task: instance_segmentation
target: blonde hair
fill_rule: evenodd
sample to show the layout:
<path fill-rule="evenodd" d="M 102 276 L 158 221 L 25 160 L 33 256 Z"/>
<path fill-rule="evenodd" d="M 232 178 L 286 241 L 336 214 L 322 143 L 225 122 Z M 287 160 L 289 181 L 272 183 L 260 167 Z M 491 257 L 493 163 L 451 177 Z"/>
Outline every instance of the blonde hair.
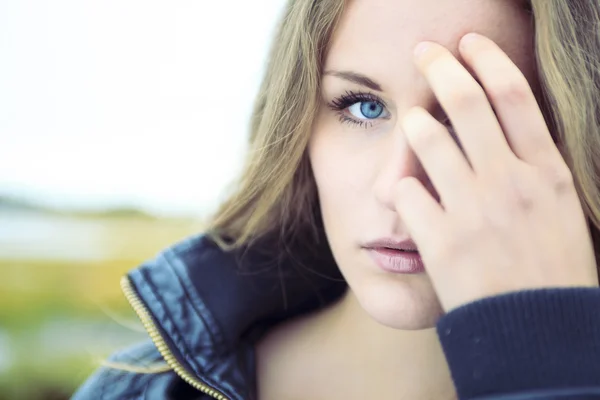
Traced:
<path fill-rule="evenodd" d="M 559 0 L 530 0 L 535 22 L 535 52 L 543 94 L 543 110 L 548 124 L 557 137 L 560 150 L 572 173 L 579 197 L 588 221 L 588 225 L 593 240 L 597 263 L 600 261 L 600 86 L 600 32 L 597 27 L 600 22 L 600 0 L 563 1 Z"/>
<path fill-rule="evenodd" d="M 255 103 L 250 126 L 249 150 L 243 172 L 235 184 L 235 189 L 208 222 L 207 234 L 225 250 L 241 247 L 265 237 L 281 242 L 292 236 L 301 236 L 308 242 L 318 236 L 320 228 L 316 189 L 306 151 L 307 144 L 317 110 L 323 61 L 332 35 L 343 12 L 345 0 L 289 0 L 272 46 L 264 79 Z M 600 138 L 599 110 L 600 88 L 600 35 L 597 27 L 600 22 L 600 0 L 532 0 L 523 2 L 531 13 L 535 29 L 535 54 L 542 91 L 540 104 L 547 122 L 574 177 L 576 187 L 588 221 L 597 256 L 600 248 L 600 186 L 599 182 Z M 275 248 L 287 248 L 273 243 Z"/>
<path fill-rule="evenodd" d="M 273 249 L 287 250 L 286 240 L 299 237 L 309 243 L 322 235 L 316 189 L 306 151 L 312 126 L 319 104 L 318 100 L 323 63 L 331 37 L 344 9 L 345 0 L 288 0 L 270 52 L 265 76 L 256 99 L 250 125 L 249 150 L 242 173 L 234 184 L 234 190 L 207 223 L 206 233 L 225 251 L 248 245 L 264 238 L 280 241 L 271 245 Z M 535 53 L 542 90 L 540 105 L 548 124 L 573 175 L 594 243 L 596 259 L 600 261 L 600 104 L 600 34 L 597 29 L 600 19 L 600 0 L 522 0 L 531 12 L 535 28 Z M 164 363 L 143 367 L 107 362 L 105 366 L 130 372 L 160 373 L 172 369 Z"/>
<path fill-rule="evenodd" d="M 236 183 L 234 191 L 207 224 L 207 234 L 224 249 L 237 248 L 267 236 L 279 241 L 289 237 L 309 233 L 317 234 L 316 189 L 306 151 L 310 130 L 319 106 L 318 96 L 324 59 L 331 36 L 344 8 L 344 0 L 289 0 L 279 24 L 268 60 L 265 76 L 256 99 L 250 123 L 250 147 L 243 172 Z"/>

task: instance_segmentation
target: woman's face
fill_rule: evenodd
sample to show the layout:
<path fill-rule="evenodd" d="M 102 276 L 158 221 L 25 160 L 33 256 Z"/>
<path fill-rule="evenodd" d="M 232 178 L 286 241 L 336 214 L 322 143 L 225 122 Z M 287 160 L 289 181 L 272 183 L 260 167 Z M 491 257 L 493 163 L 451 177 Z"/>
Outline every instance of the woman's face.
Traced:
<path fill-rule="evenodd" d="M 363 247 L 367 242 L 387 237 L 399 241 L 410 238 L 405 225 L 395 210 L 392 189 L 401 177 L 414 176 L 437 198 L 437 194 L 405 138 L 399 122 L 406 111 L 413 106 L 420 106 L 430 111 L 434 117 L 443 120 L 444 115 L 426 81 L 413 62 L 413 48 L 419 41 L 428 40 L 442 44 L 458 57 L 458 42 L 463 35 L 471 31 L 482 33 L 497 43 L 521 69 L 535 90 L 536 80 L 533 50 L 533 29 L 531 21 L 521 1 L 513 0 L 355 0 L 349 1 L 325 61 L 321 95 L 322 101 L 309 146 L 310 158 L 318 190 L 327 237 L 337 263 L 358 301 L 370 316 L 385 325 L 401 329 L 418 329 L 432 327 L 442 312 L 427 273 L 411 274 L 390 273 L 379 268 Z M 377 85 L 368 86 L 340 77 L 338 72 L 348 72 L 365 77 Z"/>

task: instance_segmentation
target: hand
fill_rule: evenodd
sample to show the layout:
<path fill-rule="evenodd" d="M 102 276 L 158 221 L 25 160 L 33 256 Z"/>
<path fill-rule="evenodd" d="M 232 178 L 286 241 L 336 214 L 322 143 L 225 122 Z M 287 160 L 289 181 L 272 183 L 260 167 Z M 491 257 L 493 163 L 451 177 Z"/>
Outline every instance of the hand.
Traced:
<path fill-rule="evenodd" d="M 407 177 L 399 181 L 395 189 L 395 206 L 418 248 L 425 266 L 442 305 L 446 311 L 475 300 L 511 291 L 549 287 L 598 286 L 598 274 L 591 238 L 570 171 L 553 141 L 533 93 L 525 77 L 504 52 L 492 40 L 480 35 L 464 35 L 458 51 L 480 81 L 481 86 L 451 52 L 439 44 L 428 42 L 426 50 L 415 56 L 415 62 L 428 81 L 440 104 L 450 119 L 465 155 L 444 126 L 423 109 L 416 107 L 408 111 L 402 122 L 407 139 L 441 198 L 440 205 L 415 177 Z"/>

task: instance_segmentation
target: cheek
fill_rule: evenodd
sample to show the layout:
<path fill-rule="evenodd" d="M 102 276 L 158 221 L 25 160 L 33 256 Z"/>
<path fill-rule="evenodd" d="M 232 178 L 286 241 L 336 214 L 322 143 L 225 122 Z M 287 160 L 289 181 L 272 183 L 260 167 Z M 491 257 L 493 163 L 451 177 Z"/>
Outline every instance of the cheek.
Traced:
<path fill-rule="evenodd" d="M 349 218 L 361 208 L 366 206 L 365 202 L 369 197 L 372 185 L 370 177 L 372 173 L 369 169 L 373 164 L 369 162 L 367 153 L 359 149 L 354 141 L 344 137 L 350 133 L 337 133 L 332 131 L 327 132 L 316 132 L 310 144 L 309 153 L 324 219 L 329 220 L 335 215 L 341 215 L 345 218 Z"/>

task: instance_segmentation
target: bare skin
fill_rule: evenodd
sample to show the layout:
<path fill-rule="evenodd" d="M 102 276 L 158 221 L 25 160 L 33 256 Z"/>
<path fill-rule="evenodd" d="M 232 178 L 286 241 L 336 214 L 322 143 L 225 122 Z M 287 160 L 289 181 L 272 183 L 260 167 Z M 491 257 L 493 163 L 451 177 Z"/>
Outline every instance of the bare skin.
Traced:
<path fill-rule="evenodd" d="M 339 302 L 327 308 L 283 324 L 272 331 L 262 340 L 257 348 L 258 360 L 259 400 L 291 400 L 370 399 L 453 400 L 457 398 L 447 365 L 433 329 L 417 331 L 404 331 L 401 339 L 395 329 L 382 326 L 367 316 L 349 291 Z M 364 321 L 364 325 L 356 326 L 356 320 Z"/>
<path fill-rule="evenodd" d="M 382 90 L 375 90 L 331 74 L 323 76 L 322 105 L 308 149 L 318 190 L 327 237 L 337 263 L 351 289 L 341 300 L 327 308 L 280 325 L 263 338 L 257 347 L 258 392 L 260 400 L 331 399 L 452 399 L 456 396 L 445 359 L 433 326 L 444 310 L 427 273 L 407 275 L 384 272 L 367 256 L 360 244 L 385 237 L 401 240 L 410 237 L 406 225 L 396 210 L 394 186 L 402 177 L 414 177 L 436 196 L 435 191 L 423 167 L 411 148 L 402 129 L 401 120 L 412 107 L 419 106 L 441 120 L 444 116 L 434 94 L 414 63 L 413 48 L 419 41 L 428 40 L 441 44 L 459 59 L 458 42 L 468 31 L 484 34 L 500 46 L 523 73 L 535 91 L 537 86 L 532 44 L 533 32 L 530 19 L 518 0 L 356 0 L 349 3 L 324 64 L 324 71 L 350 71 L 363 75 L 380 84 Z M 386 103 L 385 117 L 367 120 L 358 107 L 348 107 L 343 115 L 362 123 L 341 122 L 339 113 L 327 106 L 348 91 L 366 93 L 376 96 Z"/>

